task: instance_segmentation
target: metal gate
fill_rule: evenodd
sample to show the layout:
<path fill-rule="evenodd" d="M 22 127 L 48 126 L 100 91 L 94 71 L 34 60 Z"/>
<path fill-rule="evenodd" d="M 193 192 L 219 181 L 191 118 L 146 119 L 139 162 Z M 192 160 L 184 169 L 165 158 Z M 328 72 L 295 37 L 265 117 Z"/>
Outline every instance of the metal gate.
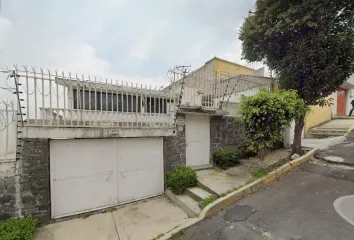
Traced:
<path fill-rule="evenodd" d="M 122 138 L 118 139 L 86 139 L 64 140 L 50 140 L 50 165 L 52 217 L 57 218 L 134 201 L 158 195 L 163 194 L 164 190 L 163 159 L 163 145 L 162 138 Z"/>

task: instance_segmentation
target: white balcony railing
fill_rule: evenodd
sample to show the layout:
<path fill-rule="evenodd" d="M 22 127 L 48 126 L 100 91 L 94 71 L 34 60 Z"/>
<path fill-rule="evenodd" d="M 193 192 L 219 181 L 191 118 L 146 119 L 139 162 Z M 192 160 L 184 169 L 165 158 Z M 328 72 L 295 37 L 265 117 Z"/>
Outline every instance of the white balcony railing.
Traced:
<path fill-rule="evenodd" d="M 24 126 L 36 126 L 47 127 L 51 126 L 62 127 L 113 127 L 136 128 L 170 128 L 174 126 L 174 120 L 176 113 L 176 100 L 179 97 L 169 89 L 154 88 L 141 85 L 134 85 L 106 79 L 93 78 L 89 76 L 82 76 L 41 70 L 37 71 L 34 68 L 30 70 L 25 67 L 23 69 L 7 70 L 10 76 L 7 80 L 18 87 L 17 92 L 21 107 L 24 122 Z"/>

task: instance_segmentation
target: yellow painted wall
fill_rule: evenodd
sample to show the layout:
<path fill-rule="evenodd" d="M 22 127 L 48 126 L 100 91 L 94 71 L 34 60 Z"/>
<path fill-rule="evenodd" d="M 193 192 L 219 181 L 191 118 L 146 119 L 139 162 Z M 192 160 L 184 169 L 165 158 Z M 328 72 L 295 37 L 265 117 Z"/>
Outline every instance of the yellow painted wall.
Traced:
<path fill-rule="evenodd" d="M 225 75 L 225 77 L 227 76 L 246 75 L 255 75 L 255 71 L 252 69 L 239 65 L 220 59 L 216 58 L 214 58 L 215 66 L 215 72 L 216 74 L 220 74 L 221 76 Z"/>
<path fill-rule="evenodd" d="M 313 127 L 317 126 L 327 121 L 331 120 L 332 116 L 332 106 L 327 107 L 313 106 L 312 106 L 310 111 L 305 118 L 305 122 L 304 131 L 305 135 L 306 135 L 309 129 Z"/>

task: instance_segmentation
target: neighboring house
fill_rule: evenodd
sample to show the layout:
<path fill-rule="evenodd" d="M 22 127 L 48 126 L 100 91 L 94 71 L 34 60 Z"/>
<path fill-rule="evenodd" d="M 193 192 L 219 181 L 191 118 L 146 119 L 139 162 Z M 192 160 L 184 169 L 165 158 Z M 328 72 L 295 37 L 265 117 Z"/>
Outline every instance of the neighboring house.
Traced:
<path fill-rule="evenodd" d="M 227 109 L 230 111 L 226 115 L 234 116 L 241 98 L 241 96 L 246 96 L 255 94 L 260 88 L 273 89 L 275 85 L 275 79 L 268 77 L 265 66 L 257 70 L 215 57 L 206 62 L 203 66 L 192 72 L 187 74 L 185 78 L 180 79 L 170 85 L 169 88 L 171 89 L 177 94 L 180 89 L 181 84 L 183 81 L 184 92 L 181 103 L 183 109 L 198 108 L 210 111 L 213 109 Z"/>
<path fill-rule="evenodd" d="M 7 218 L 25 215 L 39 218 L 42 223 L 47 223 L 52 219 L 127 203 L 163 194 L 165 190 L 165 172 L 185 165 L 198 168 L 209 167 L 213 164 L 211 158 L 212 153 L 224 147 L 236 147 L 242 145 L 244 134 L 242 126 L 234 123 L 234 117 L 241 97 L 257 93 L 260 88 L 272 88 L 275 79 L 257 76 L 256 70 L 223 60 L 214 58 L 195 72 L 187 75 L 185 79 L 176 81 L 164 89 L 151 89 L 123 84 L 112 84 L 79 79 L 70 75 L 59 76 L 54 73 L 15 70 L 9 72 L 9 80 L 17 84 L 16 96 L 19 101 L 14 104 L 20 106 L 15 113 L 17 126 L 10 133 L 16 134 L 16 158 L 0 159 L 0 187 L 6 185 L 5 189 L 0 188 L 0 198 L 11 199 L 0 211 L 0 221 Z"/>
<path fill-rule="evenodd" d="M 351 103 L 350 105 L 351 100 L 354 95 L 354 74 L 345 83 L 341 85 L 337 91 L 333 93 L 327 98 L 333 98 L 333 105 L 331 106 L 319 107 L 321 106 L 311 106 L 311 111 L 307 115 L 305 119 L 304 131 L 304 135 L 307 135 L 310 129 L 328 121 L 329 121 L 334 117 L 342 117 L 347 116 L 351 108 Z"/>
<path fill-rule="evenodd" d="M 332 95 L 333 101 L 334 99 L 332 111 L 334 117 L 338 116 L 339 117 L 348 116 L 349 112 L 352 107 L 350 103 L 354 96 L 354 75 L 352 75 L 347 81 L 346 83 L 342 84 L 338 90 L 334 93 Z"/>

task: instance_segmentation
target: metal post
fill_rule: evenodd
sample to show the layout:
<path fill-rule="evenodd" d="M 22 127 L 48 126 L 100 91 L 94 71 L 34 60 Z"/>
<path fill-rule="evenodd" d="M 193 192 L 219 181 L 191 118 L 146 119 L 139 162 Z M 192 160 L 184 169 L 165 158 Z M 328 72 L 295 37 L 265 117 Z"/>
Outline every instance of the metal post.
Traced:
<path fill-rule="evenodd" d="M 22 126 L 24 126 L 23 117 L 22 109 L 20 101 L 21 101 L 19 94 L 20 94 L 18 84 L 18 79 L 17 81 L 18 74 L 17 76 L 16 71 L 13 71 L 13 75 L 15 83 L 16 91 L 17 98 L 18 104 L 18 110 L 20 113 L 20 115 Z"/>
<path fill-rule="evenodd" d="M 9 134 L 8 113 L 8 106 L 6 102 L 5 107 L 5 117 L 6 115 L 5 124 L 6 131 L 5 144 L 5 163 L 7 160 L 8 148 Z"/>

